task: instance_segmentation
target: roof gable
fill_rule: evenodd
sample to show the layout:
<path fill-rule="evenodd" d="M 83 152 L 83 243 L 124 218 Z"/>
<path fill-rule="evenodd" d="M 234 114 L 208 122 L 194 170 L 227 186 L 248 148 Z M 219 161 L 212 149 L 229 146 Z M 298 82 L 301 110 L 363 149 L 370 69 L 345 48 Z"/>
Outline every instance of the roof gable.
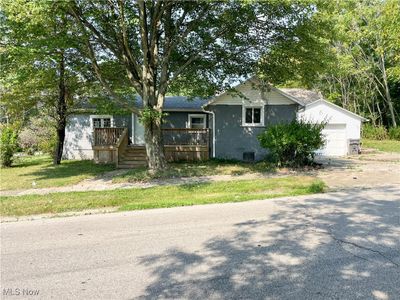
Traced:
<path fill-rule="evenodd" d="M 254 77 L 238 85 L 233 89 L 238 92 L 232 91 L 233 92 L 227 91 L 215 97 L 204 106 L 213 105 L 245 105 L 258 104 L 281 105 L 285 105 L 298 104 L 303 105 L 299 100 L 285 93 L 274 87 L 272 87 L 268 90 L 264 91 L 257 87 L 260 85 L 259 81 Z"/>
<path fill-rule="evenodd" d="M 310 108 L 323 104 L 323 105 L 327 105 L 331 107 L 336 110 L 346 114 L 354 118 L 355 118 L 359 119 L 363 121 L 367 121 L 369 120 L 365 118 L 352 112 L 341 107 L 329 101 L 323 99 L 319 99 L 319 100 L 313 102 L 306 105 L 305 109 Z"/>

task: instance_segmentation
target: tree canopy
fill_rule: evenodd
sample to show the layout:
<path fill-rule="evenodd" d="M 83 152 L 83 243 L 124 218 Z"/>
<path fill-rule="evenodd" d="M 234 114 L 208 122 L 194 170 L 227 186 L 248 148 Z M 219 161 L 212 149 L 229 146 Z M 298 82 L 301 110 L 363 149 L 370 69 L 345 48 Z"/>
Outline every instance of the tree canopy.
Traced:
<path fill-rule="evenodd" d="M 61 142 L 68 110 L 77 100 L 85 98 L 107 98 L 110 103 L 117 103 L 140 115 L 145 131 L 146 150 L 150 169 L 157 170 L 165 167 L 161 131 L 165 94 L 181 94 L 207 97 L 230 87 L 234 83 L 256 74 L 268 84 L 299 85 L 320 89 L 327 98 L 346 108 L 370 118 L 374 123 L 396 126 L 399 120 L 400 56 L 399 52 L 400 4 L 397 0 L 330 1 L 314 0 L 224 1 L 180 1 L 144 0 L 132 1 L 118 0 L 98 1 L 80 0 L 46 1 L 3 0 L 0 7 L 1 29 L 1 77 L 0 81 L 1 105 L 12 119 L 22 119 L 33 110 L 46 110 L 57 119 L 59 138 Z M 143 108 L 134 105 L 137 94 L 143 99 Z"/>
<path fill-rule="evenodd" d="M 71 5 L 69 11 L 76 19 L 86 40 L 87 52 L 91 60 L 97 78 L 114 99 L 118 98 L 110 84 L 110 79 L 101 67 L 107 62 L 118 65 L 125 70 L 126 79 L 143 100 L 142 121 L 145 127 L 146 148 L 150 169 L 162 169 L 165 164 L 162 148 L 160 127 L 165 96 L 167 92 L 179 93 L 183 89 L 188 96 L 209 96 L 225 88 L 234 81 L 247 77 L 255 72 L 265 70 L 263 58 L 275 47 L 275 53 L 289 53 L 294 43 L 306 49 L 314 42 L 313 47 L 319 40 L 309 37 L 318 32 L 314 27 L 313 17 L 316 13 L 316 4 L 309 1 L 223 1 L 140 1 L 134 2 L 119 0 L 103 2 L 96 2 L 75 0 Z M 299 61 L 311 55 L 297 55 L 292 51 L 289 56 Z M 264 72 L 264 77 L 269 80 L 276 78 L 274 73 Z"/>
<path fill-rule="evenodd" d="M 322 90 L 327 98 L 352 111 L 367 117 L 376 125 L 390 125 L 395 127 L 400 119 L 399 113 L 400 107 L 400 2 L 396 0 L 387 0 L 383 1 L 375 0 L 352 1 L 337 1 L 332 6 L 330 12 L 327 16 L 333 23 L 332 31 L 333 37 L 330 42 L 335 57 L 330 67 L 321 72 L 320 80 L 314 82 L 314 86 Z"/>

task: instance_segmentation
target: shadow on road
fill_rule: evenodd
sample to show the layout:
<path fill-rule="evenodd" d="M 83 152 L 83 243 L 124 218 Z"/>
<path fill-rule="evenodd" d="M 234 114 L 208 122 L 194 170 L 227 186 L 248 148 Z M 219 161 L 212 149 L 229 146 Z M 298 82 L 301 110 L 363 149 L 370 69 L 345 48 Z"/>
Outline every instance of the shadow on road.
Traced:
<path fill-rule="evenodd" d="M 261 220 L 251 220 L 233 225 L 231 234 L 208 240 L 200 251 L 192 253 L 178 249 L 170 249 L 161 255 L 141 257 L 141 264 L 149 269 L 154 279 L 152 284 L 147 286 L 143 299 L 172 298 L 204 299 L 208 298 L 229 299 L 276 299 L 394 299 L 400 297 L 400 191 L 393 187 L 386 187 L 389 197 L 374 199 L 367 197 L 356 197 L 357 191 L 343 191 L 328 199 L 323 196 L 305 201 L 292 200 L 279 205 L 279 211 Z M 346 196 L 352 196 L 353 201 L 342 201 Z"/>

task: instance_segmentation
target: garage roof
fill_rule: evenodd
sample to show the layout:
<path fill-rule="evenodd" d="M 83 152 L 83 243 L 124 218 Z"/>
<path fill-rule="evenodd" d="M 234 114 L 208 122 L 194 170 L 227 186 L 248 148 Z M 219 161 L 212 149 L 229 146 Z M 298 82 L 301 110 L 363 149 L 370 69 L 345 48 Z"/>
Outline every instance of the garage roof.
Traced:
<path fill-rule="evenodd" d="M 279 90 L 286 94 L 287 94 L 297 99 L 303 103 L 303 105 L 307 105 L 316 101 L 322 99 L 322 95 L 318 92 L 315 91 L 298 88 L 280 88 Z"/>

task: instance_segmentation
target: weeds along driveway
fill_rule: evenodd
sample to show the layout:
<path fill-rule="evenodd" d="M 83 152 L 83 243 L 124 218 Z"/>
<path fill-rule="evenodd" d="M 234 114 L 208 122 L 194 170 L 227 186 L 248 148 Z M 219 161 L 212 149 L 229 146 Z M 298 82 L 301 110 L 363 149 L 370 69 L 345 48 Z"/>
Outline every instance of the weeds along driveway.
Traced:
<path fill-rule="evenodd" d="M 102 215 L 84 216 L 1 224 L 2 236 L 2 253 L 1 284 L 3 288 L 27 287 L 40 290 L 40 298 L 89 299 L 305 299 L 397 299 L 400 294 L 400 187 L 393 186 L 366 190 L 350 189 L 340 192 L 270 200 L 129 212 Z"/>

